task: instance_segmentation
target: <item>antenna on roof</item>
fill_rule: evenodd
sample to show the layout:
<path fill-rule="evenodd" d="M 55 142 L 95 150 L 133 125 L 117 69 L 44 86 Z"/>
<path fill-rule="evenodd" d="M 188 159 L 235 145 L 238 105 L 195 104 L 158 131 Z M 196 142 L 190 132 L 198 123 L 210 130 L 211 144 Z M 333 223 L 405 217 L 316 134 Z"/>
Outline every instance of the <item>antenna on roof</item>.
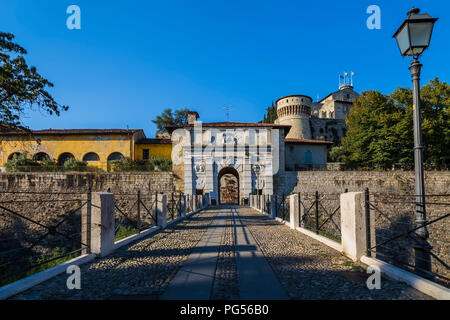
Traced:
<path fill-rule="evenodd" d="M 355 74 L 353 71 L 349 73 L 348 72 L 344 72 L 343 75 L 339 75 L 339 88 L 340 90 L 346 87 L 353 87 L 353 77 Z"/>
<path fill-rule="evenodd" d="M 227 105 L 229 106 L 225 106 L 222 108 L 226 110 L 227 122 L 229 122 L 230 116 L 230 110 L 232 109 L 232 105 Z"/>

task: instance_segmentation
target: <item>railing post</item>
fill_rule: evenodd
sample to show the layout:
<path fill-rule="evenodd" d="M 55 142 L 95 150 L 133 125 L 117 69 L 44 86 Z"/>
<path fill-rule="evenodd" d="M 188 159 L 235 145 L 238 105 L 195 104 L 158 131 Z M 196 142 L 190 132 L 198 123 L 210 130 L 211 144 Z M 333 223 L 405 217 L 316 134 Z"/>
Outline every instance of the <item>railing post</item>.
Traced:
<path fill-rule="evenodd" d="M 278 217 L 278 199 L 277 194 L 274 195 L 275 211 L 275 217 Z"/>
<path fill-rule="evenodd" d="M 341 236 L 342 250 L 344 254 L 352 259 L 352 260 L 357 261 L 367 252 L 367 235 L 366 220 L 363 201 L 365 200 L 363 192 L 349 192 L 340 194 L 341 222 Z"/>
<path fill-rule="evenodd" d="M 137 228 L 140 232 L 141 224 L 141 213 L 140 209 L 141 201 L 141 196 L 140 191 L 138 188 L 137 195 Z"/>
<path fill-rule="evenodd" d="M 186 195 L 183 194 L 183 196 L 180 192 L 181 200 L 182 198 L 183 202 L 181 209 L 181 215 L 182 217 L 186 217 L 187 210 L 186 201 Z M 181 201 L 180 202 L 181 204 Z"/>
<path fill-rule="evenodd" d="M 151 225 L 156 226 L 158 225 L 157 204 L 158 204 L 158 194 L 159 193 L 155 192 L 155 202 L 153 218 L 153 224 Z"/>
<path fill-rule="evenodd" d="M 192 195 L 192 203 L 193 201 L 192 211 L 196 211 L 197 209 L 197 195 Z"/>
<path fill-rule="evenodd" d="M 105 256 L 114 251 L 115 224 L 114 213 L 114 193 L 97 192 L 92 194 L 92 202 L 96 205 L 92 207 L 92 211 L 91 251 L 96 254 L 102 257 Z"/>
<path fill-rule="evenodd" d="M 315 228 L 316 234 L 319 234 L 319 195 L 317 190 L 315 193 Z"/>
<path fill-rule="evenodd" d="M 182 204 L 181 202 L 182 198 L 181 191 L 179 195 L 178 208 L 179 208 L 178 212 L 178 216 L 181 217 L 182 215 Z"/>
<path fill-rule="evenodd" d="M 303 206 L 301 200 L 301 194 L 302 193 L 298 192 L 298 207 L 299 223 L 299 227 L 302 227 L 303 225 L 303 217 L 304 211 Z"/>
<path fill-rule="evenodd" d="M 282 217 L 281 217 L 284 221 L 285 219 L 285 196 L 283 192 L 282 195 L 281 202 L 282 206 Z"/>
<path fill-rule="evenodd" d="M 270 213 L 271 218 L 275 218 L 275 207 L 274 200 L 275 196 L 274 195 L 270 195 L 269 197 L 269 201 Z"/>
<path fill-rule="evenodd" d="M 88 190 L 86 194 L 86 204 L 82 209 L 81 217 L 82 231 L 82 237 L 81 242 L 87 245 L 83 247 L 82 254 L 87 254 L 91 253 L 91 225 L 92 217 L 91 213 L 92 207 L 92 199 L 91 188 L 88 188 Z"/>
<path fill-rule="evenodd" d="M 299 203 L 298 198 L 299 200 L 299 194 L 293 194 L 289 196 L 290 206 L 289 210 L 290 218 L 290 226 L 293 230 L 300 226 L 299 225 L 299 211 L 298 207 Z"/>
<path fill-rule="evenodd" d="M 167 195 L 164 195 L 164 193 L 161 197 L 161 201 L 158 201 L 157 204 L 156 209 L 156 213 L 158 224 L 156 224 L 162 228 L 160 229 L 162 229 L 166 228 L 167 224 Z"/>
<path fill-rule="evenodd" d="M 173 221 L 174 217 L 174 195 L 172 191 L 171 193 L 171 218 Z"/>
<path fill-rule="evenodd" d="M 366 232 L 366 255 L 371 258 L 371 249 L 370 251 L 371 245 L 371 236 L 370 215 L 370 209 L 369 205 L 370 197 L 369 190 L 370 189 L 366 188 L 364 194 L 364 202 L 365 212 Z"/>

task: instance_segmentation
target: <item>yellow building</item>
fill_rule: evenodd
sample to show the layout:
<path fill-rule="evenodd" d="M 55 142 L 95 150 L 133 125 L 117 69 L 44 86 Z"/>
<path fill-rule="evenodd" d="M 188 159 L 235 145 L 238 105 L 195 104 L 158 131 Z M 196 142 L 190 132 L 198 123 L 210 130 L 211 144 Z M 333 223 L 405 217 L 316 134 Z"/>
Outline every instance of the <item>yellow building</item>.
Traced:
<path fill-rule="evenodd" d="M 42 160 L 46 158 L 54 159 L 61 165 L 70 158 L 74 158 L 87 163 L 91 166 L 95 166 L 107 170 L 109 161 L 120 159 L 122 157 L 128 157 L 134 160 L 145 160 L 152 156 L 165 157 L 170 158 L 172 146 L 170 139 L 147 139 L 142 129 L 72 129 L 68 130 L 49 129 L 45 130 L 36 130 L 29 133 L 18 131 L 0 133 L 0 167 L 4 167 L 9 159 L 10 159 L 16 154 L 21 154 L 26 152 L 38 160 Z"/>
<path fill-rule="evenodd" d="M 171 139 L 153 139 L 143 138 L 135 143 L 135 150 L 134 154 L 135 156 L 135 160 L 147 160 L 151 157 L 163 157 L 171 159 L 172 148 L 172 144 Z"/>

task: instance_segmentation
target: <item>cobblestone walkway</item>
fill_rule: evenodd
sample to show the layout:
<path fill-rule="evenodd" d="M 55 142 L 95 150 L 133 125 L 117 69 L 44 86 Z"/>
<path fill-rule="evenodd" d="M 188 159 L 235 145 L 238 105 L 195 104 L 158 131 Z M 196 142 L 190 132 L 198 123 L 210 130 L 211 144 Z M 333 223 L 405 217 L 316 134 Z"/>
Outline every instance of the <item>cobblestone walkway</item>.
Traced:
<path fill-rule="evenodd" d="M 152 236 L 123 247 L 106 257 L 94 261 L 81 266 L 81 290 L 69 290 L 66 286 L 67 274 L 64 273 L 13 297 L 15 299 L 155 299 L 163 293 L 169 282 L 203 236 L 211 222 L 217 214 L 217 210 L 205 210 Z"/>
<path fill-rule="evenodd" d="M 210 299 L 241 299 L 241 293 L 239 279 L 244 274 L 253 274 L 247 270 L 240 270 L 238 266 L 249 268 L 250 264 L 240 263 L 237 256 L 241 250 L 248 250 L 238 243 L 236 235 L 243 232 L 255 243 L 258 252 L 262 252 L 264 260 L 289 299 L 432 299 L 403 283 L 383 278 L 380 290 L 369 290 L 366 286 L 367 275 L 363 265 L 356 264 L 336 251 L 247 207 L 216 207 L 197 214 L 150 237 L 121 248 L 111 255 L 81 266 L 81 290 L 68 290 L 66 286 L 67 274 L 62 274 L 13 297 L 13 299 L 159 299 L 181 268 L 202 242 L 207 230 L 211 227 L 220 227 L 218 244 L 207 249 L 217 253 L 217 262 L 212 273 L 214 277 L 210 290 Z M 219 217 L 224 220 L 219 224 L 210 224 Z"/>

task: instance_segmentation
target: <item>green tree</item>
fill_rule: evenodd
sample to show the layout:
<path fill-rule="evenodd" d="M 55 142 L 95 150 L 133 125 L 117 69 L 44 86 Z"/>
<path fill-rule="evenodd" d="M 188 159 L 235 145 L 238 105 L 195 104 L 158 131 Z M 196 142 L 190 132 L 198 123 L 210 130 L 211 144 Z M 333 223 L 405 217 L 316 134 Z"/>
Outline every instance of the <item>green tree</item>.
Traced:
<path fill-rule="evenodd" d="M 188 119 L 187 115 L 189 111 L 189 109 L 184 109 L 172 111 L 172 109 L 168 108 L 169 109 L 165 109 L 161 115 L 157 116 L 155 120 L 151 121 L 156 124 L 158 133 L 162 133 L 166 132 L 165 126 L 169 125 L 182 125 L 187 123 Z"/>
<path fill-rule="evenodd" d="M 357 99 L 346 120 L 347 125 L 349 129 L 342 141 L 342 149 L 338 153 L 341 160 L 350 165 L 371 168 L 388 168 L 397 162 L 411 167 L 414 162 L 413 145 L 414 147 L 413 128 L 412 89 L 398 88 L 394 93 L 386 96 L 377 91 L 366 91 Z M 449 104 L 450 88 L 448 84 L 435 78 L 428 84 L 421 88 L 421 112 L 423 135 L 425 164 L 446 165 L 450 163 L 450 129 Z"/>
<path fill-rule="evenodd" d="M 277 112 L 276 107 L 272 100 L 272 105 L 268 107 L 265 115 L 264 116 L 263 123 L 274 123 L 277 118 Z"/>
<path fill-rule="evenodd" d="M 34 107 L 51 115 L 55 114 L 59 116 L 61 111 L 66 111 L 69 107 L 58 104 L 46 89 L 53 87 L 53 84 L 39 74 L 34 66 L 28 66 L 23 56 L 28 52 L 19 45 L 13 42 L 14 34 L 8 33 L 0 32 L 0 121 L 7 127 L 15 127 L 24 126 L 21 119 L 27 109 L 31 109 Z"/>

